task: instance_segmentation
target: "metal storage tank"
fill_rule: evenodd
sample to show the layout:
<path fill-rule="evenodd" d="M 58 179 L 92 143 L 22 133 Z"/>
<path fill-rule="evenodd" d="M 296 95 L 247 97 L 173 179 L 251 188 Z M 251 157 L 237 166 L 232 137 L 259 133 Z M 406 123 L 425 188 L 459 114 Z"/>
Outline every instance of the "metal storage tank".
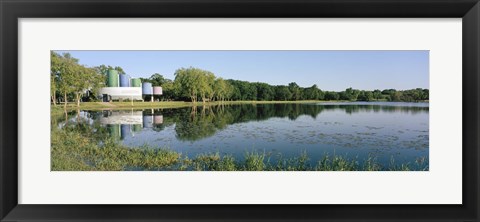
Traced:
<path fill-rule="evenodd" d="M 120 74 L 119 77 L 120 88 L 121 87 L 129 87 L 129 81 L 128 76 L 124 74 Z"/>
<path fill-rule="evenodd" d="M 108 84 L 108 87 L 118 87 L 119 84 L 119 80 L 118 71 L 110 69 L 110 70 L 107 71 Z"/>
<path fill-rule="evenodd" d="M 163 94 L 162 89 L 162 87 L 156 86 L 154 87 L 153 88 L 153 95 L 162 95 Z"/>
<path fill-rule="evenodd" d="M 152 95 L 153 93 L 152 84 L 147 82 L 143 82 L 145 83 L 142 83 L 142 94 L 145 95 Z"/>
<path fill-rule="evenodd" d="M 133 78 L 135 79 L 131 79 L 131 87 L 141 87 L 141 80 L 137 78 Z"/>

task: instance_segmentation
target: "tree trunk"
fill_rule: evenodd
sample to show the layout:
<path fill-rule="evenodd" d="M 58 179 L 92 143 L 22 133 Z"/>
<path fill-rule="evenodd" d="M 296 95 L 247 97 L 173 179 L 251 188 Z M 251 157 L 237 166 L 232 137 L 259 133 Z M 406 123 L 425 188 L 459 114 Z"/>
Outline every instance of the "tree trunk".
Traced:
<path fill-rule="evenodd" d="M 68 114 L 66 110 L 67 109 L 64 109 L 65 119 L 65 127 L 68 123 Z"/>
<path fill-rule="evenodd" d="M 53 105 L 56 106 L 56 93 L 53 93 L 52 98 Z"/>
<path fill-rule="evenodd" d="M 64 96 L 64 108 L 66 111 L 67 103 L 67 99 L 68 101 L 67 97 L 67 93 L 65 91 Z"/>
<path fill-rule="evenodd" d="M 76 96 L 77 103 L 77 107 L 80 107 L 80 95 L 82 94 L 77 93 Z"/>

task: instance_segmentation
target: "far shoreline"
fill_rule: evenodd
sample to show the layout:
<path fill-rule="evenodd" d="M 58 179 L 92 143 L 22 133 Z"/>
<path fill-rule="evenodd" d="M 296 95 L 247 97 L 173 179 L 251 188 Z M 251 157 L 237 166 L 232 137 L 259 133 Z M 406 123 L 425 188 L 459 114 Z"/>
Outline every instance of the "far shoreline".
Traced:
<path fill-rule="evenodd" d="M 387 103 L 392 102 L 405 102 L 403 101 L 388 101 L 384 100 L 372 101 L 359 101 L 337 100 L 331 100 L 327 101 L 323 100 L 301 100 L 297 101 L 223 101 L 201 102 L 170 101 L 142 102 L 138 101 L 134 102 L 82 102 L 79 107 L 74 103 L 69 103 L 66 108 L 68 111 L 79 110 L 114 110 L 141 109 L 145 109 L 182 108 L 196 106 L 209 106 L 224 105 L 257 104 L 296 104 L 319 103 L 356 103 L 360 102 L 364 103 L 385 102 Z M 64 104 L 58 104 L 55 106 L 51 104 L 51 111 L 58 110 L 64 110 Z M 429 99 L 424 101 L 417 101 L 411 103 L 429 103 Z"/>

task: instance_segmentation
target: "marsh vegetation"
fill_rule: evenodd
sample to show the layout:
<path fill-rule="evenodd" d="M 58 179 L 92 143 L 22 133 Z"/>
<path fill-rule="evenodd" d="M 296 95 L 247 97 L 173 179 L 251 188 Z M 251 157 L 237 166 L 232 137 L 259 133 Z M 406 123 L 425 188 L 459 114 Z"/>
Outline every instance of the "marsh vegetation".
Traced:
<path fill-rule="evenodd" d="M 304 103 L 300 104 L 284 103 L 282 104 L 246 104 L 134 110 L 114 110 L 92 111 L 80 110 L 65 112 L 61 109 L 52 109 L 51 146 L 52 170 L 59 171 L 94 170 L 191 170 L 224 171 L 342 171 L 429 170 L 428 157 L 428 103 Z"/>

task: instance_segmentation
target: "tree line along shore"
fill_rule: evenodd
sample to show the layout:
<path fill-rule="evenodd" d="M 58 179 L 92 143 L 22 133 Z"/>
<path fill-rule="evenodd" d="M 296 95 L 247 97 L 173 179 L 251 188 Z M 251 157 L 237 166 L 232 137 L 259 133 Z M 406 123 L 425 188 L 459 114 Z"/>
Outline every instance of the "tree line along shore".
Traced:
<path fill-rule="evenodd" d="M 190 105 L 200 103 L 250 102 L 276 102 L 347 101 L 393 101 L 416 102 L 429 100 L 429 89 L 418 88 L 405 90 L 387 89 L 364 90 L 348 88 L 342 91 L 323 91 L 315 84 L 309 87 L 302 87 L 293 81 L 287 85 L 271 85 L 267 83 L 246 81 L 222 78 L 209 71 L 193 67 L 187 68 L 180 68 L 175 71 L 173 80 L 166 78 L 162 74 L 155 73 L 148 78 L 139 78 L 144 82 L 149 82 L 153 85 L 163 87 L 163 94 L 160 100 L 172 102 L 162 104 L 168 106 L 186 106 L 185 101 Z M 59 54 L 51 51 L 51 100 L 53 107 L 62 102 L 65 108 L 71 107 L 68 102 L 75 102 L 77 108 L 82 107 L 81 103 L 90 102 L 83 107 L 133 107 L 148 107 L 153 106 L 146 103 L 123 103 L 129 101 L 119 101 L 119 103 L 99 104 L 98 89 L 105 86 L 107 81 L 107 70 L 112 69 L 117 70 L 119 74 L 125 74 L 124 70 L 119 66 L 102 65 L 93 67 L 88 67 L 79 63 L 79 59 L 73 57 L 68 53 Z"/>

